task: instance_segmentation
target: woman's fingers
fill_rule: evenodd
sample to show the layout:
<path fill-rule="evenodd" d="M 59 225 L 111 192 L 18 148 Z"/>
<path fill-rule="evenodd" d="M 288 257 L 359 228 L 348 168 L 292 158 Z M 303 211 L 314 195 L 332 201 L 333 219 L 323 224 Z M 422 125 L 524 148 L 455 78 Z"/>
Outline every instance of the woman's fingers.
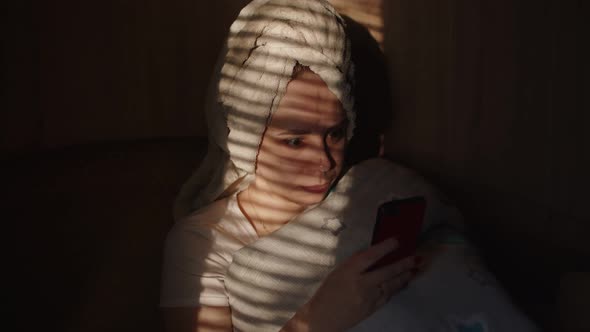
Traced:
<path fill-rule="evenodd" d="M 379 285 L 404 273 L 409 272 L 416 267 L 416 256 L 410 256 L 399 261 L 370 272 L 365 272 L 363 275 L 363 281 L 369 288 L 373 285 Z"/>
<path fill-rule="evenodd" d="M 353 265 L 353 269 L 357 272 L 361 273 L 368 269 L 369 267 L 373 265 L 383 257 L 398 247 L 398 242 L 393 238 L 391 238 L 372 246 L 365 250 L 353 256 L 352 257 L 349 263 Z"/>
<path fill-rule="evenodd" d="M 310 321 L 321 326 L 326 317 L 342 316 L 341 313 L 345 312 L 344 318 L 331 322 L 338 325 L 334 330 L 345 330 L 349 327 L 363 320 L 384 304 L 410 281 L 414 274 L 412 270 L 419 266 L 414 256 L 405 258 L 395 263 L 369 271 L 367 269 L 372 266 L 383 257 L 398 247 L 397 241 L 389 239 L 355 254 L 346 260 L 329 274 L 309 302 L 307 308 Z"/>
<path fill-rule="evenodd" d="M 378 299 L 376 304 L 376 308 L 378 308 L 385 304 L 393 295 L 406 286 L 408 282 L 412 279 L 414 274 L 410 271 L 406 271 L 399 275 L 378 285 L 380 291 L 380 295 Z"/>
<path fill-rule="evenodd" d="M 416 256 L 411 256 L 389 265 L 363 274 L 361 282 L 364 289 L 369 292 L 378 295 L 373 295 L 375 300 L 375 309 L 380 307 L 384 304 L 396 293 L 407 285 L 408 283 L 415 275 L 416 268 L 418 264 Z"/>

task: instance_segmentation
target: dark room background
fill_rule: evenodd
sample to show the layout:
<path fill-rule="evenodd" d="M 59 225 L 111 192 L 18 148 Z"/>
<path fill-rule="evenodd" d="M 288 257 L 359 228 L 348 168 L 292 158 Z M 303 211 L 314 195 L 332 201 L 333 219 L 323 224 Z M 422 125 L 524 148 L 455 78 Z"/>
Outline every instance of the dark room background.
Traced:
<path fill-rule="evenodd" d="M 0 118 L 0 146 L 5 164 L 9 166 L 11 205 L 25 210 L 46 207 L 50 211 L 42 222 L 32 211 L 19 220 L 36 230 L 62 229 L 55 234 L 89 247 L 73 255 L 68 244 L 55 251 L 55 256 L 70 255 L 57 266 L 66 267 L 67 277 L 55 277 L 58 288 L 37 284 L 44 277 L 30 275 L 24 278 L 37 286 L 40 304 L 53 307 L 44 314 L 60 321 L 66 331 L 157 330 L 156 311 L 160 243 L 171 222 L 171 204 L 176 190 L 202 156 L 206 129 L 202 108 L 213 66 L 229 26 L 247 0 L 192 1 L 186 0 L 106 0 L 97 2 L 61 0 L 57 1 L 20 1 L 4 6 L 3 71 L 4 84 Z M 384 51 L 392 86 L 392 121 L 385 141 L 387 156 L 417 169 L 444 190 L 465 213 L 470 230 L 488 258 L 490 265 L 524 308 L 541 326 L 559 331 L 575 331 L 588 326 L 589 302 L 590 212 L 588 205 L 590 182 L 590 119 L 587 21 L 588 3 L 580 0 L 496 1 L 472 0 L 334 0 L 335 7 L 368 28 Z M 89 185 L 95 185 L 106 193 L 126 184 L 125 195 L 102 202 L 111 210 L 88 217 L 97 199 Z M 54 266 L 38 256 L 40 249 L 23 252 L 27 272 Z M 121 250 L 131 250 L 139 257 L 148 252 L 152 258 L 140 262 L 150 268 L 133 270 L 129 261 L 117 261 Z M 120 212 L 150 206 L 158 206 L 158 212 Z M 147 191 L 138 173 L 156 182 Z M 60 287 L 70 288 L 69 295 L 55 301 Z M 141 289 L 131 290 L 137 279 L 147 280 Z M 63 197 L 63 203 L 48 202 L 48 196 Z M 72 238 L 93 233 L 92 241 Z M 83 265 L 71 265 L 89 252 Z M 67 232 L 59 225 L 69 218 Z M 95 226 L 107 220 L 108 228 Z M 133 204 L 120 203 L 129 196 Z M 138 273 L 126 279 L 121 274 Z M 139 304 L 142 294 L 148 302 Z"/>

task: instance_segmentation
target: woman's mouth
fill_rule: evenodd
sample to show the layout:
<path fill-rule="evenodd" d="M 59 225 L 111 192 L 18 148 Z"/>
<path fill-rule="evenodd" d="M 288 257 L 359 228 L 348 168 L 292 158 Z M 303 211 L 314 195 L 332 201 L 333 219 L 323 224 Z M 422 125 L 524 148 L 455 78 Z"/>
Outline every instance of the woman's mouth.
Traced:
<path fill-rule="evenodd" d="M 314 186 L 302 186 L 300 187 L 306 191 L 313 193 L 324 193 L 328 190 L 329 186 L 329 183 L 325 183 L 325 184 Z"/>

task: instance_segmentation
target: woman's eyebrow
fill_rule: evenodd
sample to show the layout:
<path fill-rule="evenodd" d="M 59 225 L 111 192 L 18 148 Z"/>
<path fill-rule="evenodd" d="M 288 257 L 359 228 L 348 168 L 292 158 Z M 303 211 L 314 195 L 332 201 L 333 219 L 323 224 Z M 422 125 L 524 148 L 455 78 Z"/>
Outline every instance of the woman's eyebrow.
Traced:
<path fill-rule="evenodd" d="M 331 132 L 333 131 L 342 129 L 347 127 L 348 125 L 348 121 L 349 120 L 345 119 L 343 120 L 337 124 L 328 128 L 327 128 L 326 132 Z"/>
<path fill-rule="evenodd" d="M 348 124 L 348 119 L 344 118 L 342 121 L 335 125 L 327 129 L 329 130 L 340 129 L 342 127 L 346 127 Z"/>
<path fill-rule="evenodd" d="M 311 131 L 307 129 L 297 129 L 295 128 L 291 129 L 285 128 L 287 129 L 282 129 L 276 134 L 280 136 L 295 135 L 302 135 L 309 134 Z"/>
<path fill-rule="evenodd" d="M 309 134 L 313 131 L 309 129 L 299 128 L 280 128 L 282 129 L 278 129 L 276 134 L 280 136 L 297 135 L 304 135 Z M 344 127 L 346 127 L 348 123 L 348 119 L 343 119 L 342 121 L 337 124 L 326 129 L 326 131 L 330 131 Z"/>

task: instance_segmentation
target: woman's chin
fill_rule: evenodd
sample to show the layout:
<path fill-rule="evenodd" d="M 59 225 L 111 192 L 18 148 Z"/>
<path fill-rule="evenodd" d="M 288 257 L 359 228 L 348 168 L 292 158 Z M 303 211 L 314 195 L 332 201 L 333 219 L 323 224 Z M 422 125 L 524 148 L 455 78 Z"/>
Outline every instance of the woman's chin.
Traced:
<path fill-rule="evenodd" d="M 326 195 L 324 194 L 328 191 L 330 184 L 331 183 L 326 183 L 321 185 L 307 186 L 300 186 L 297 188 L 311 195 Z"/>
<path fill-rule="evenodd" d="M 308 206 L 314 205 L 322 202 L 326 195 L 327 189 L 324 191 L 318 191 L 310 192 L 306 190 L 301 189 L 297 191 L 297 194 L 290 195 L 289 199 L 299 204 L 299 205 Z"/>

